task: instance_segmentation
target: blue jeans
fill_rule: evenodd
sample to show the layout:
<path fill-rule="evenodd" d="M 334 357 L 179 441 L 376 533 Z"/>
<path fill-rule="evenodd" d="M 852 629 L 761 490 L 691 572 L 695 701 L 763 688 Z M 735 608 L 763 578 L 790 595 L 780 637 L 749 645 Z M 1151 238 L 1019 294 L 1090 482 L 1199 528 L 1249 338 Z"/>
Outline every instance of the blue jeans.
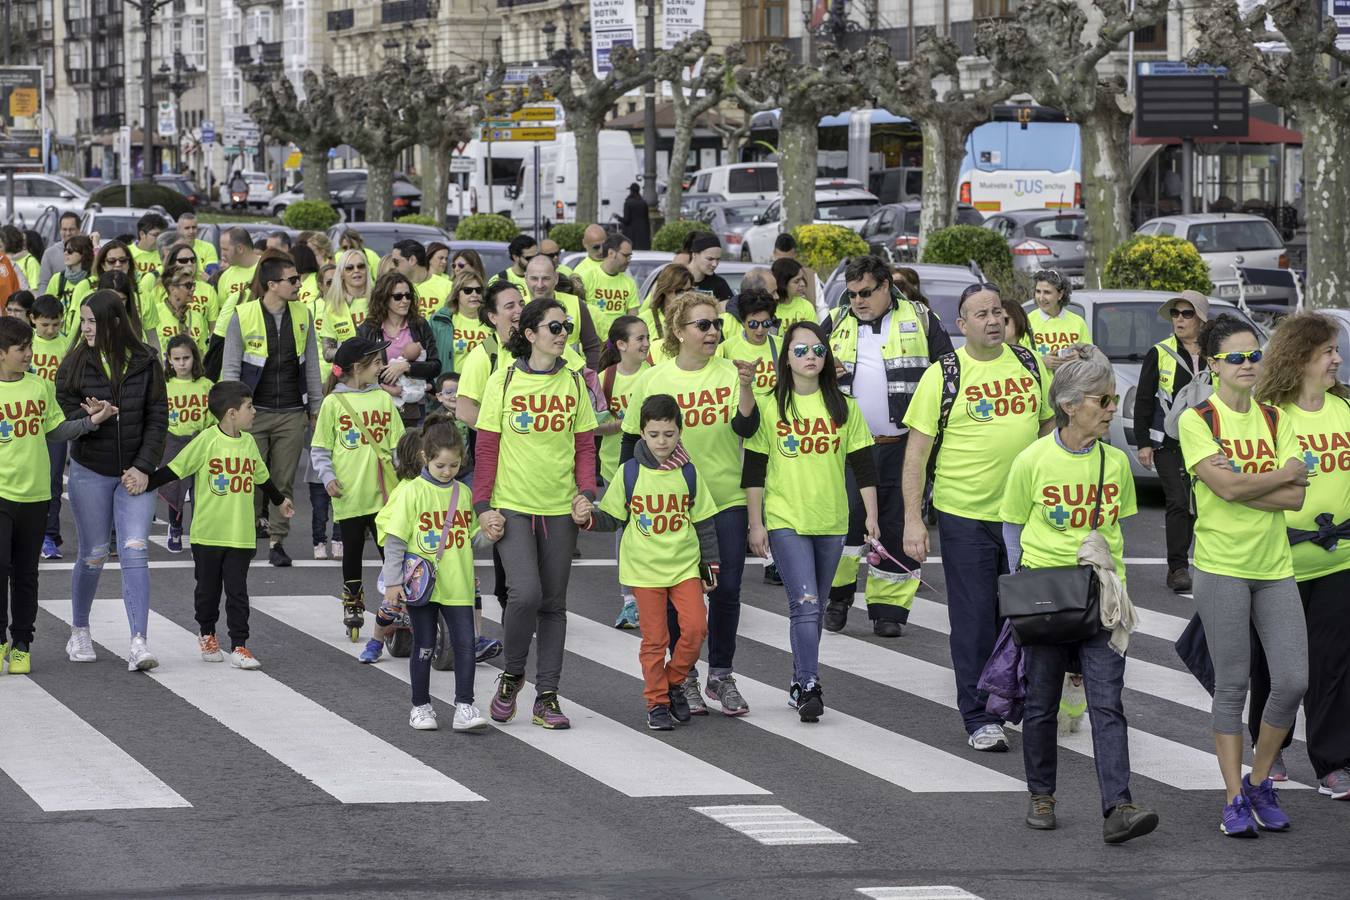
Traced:
<path fill-rule="evenodd" d="M 327 523 L 331 514 L 331 500 L 323 484 L 308 483 L 308 489 L 311 506 L 311 518 L 312 542 L 315 546 L 326 542 L 325 534 Z M 340 541 L 339 531 L 335 521 L 331 532 L 333 541 Z"/>
<path fill-rule="evenodd" d="M 129 495 L 118 477 L 99 475 L 71 459 L 68 491 L 77 529 L 78 551 L 72 573 L 72 624 L 77 627 L 88 627 L 89 614 L 103 568 L 109 557 L 110 536 L 114 523 L 120 544 L 119 556 L 125 607 L 131 635 L 146 635 L 149 611 L 148 534 L 156 503 L 156 493 L 148 491 L 135 496 Z"/>
<path fill-rule="evenodd" d="M 979 677 L 996 643 L 1000 625 L 998 614 L 998 577 L 1009 572 L 1007 552 L 1002 539 L 1001 523 L 970 519 L 939 511 L 938 522 L 941 558 L 948 592 L 948 611 L 950 626 L 950 649 L 956 680 L 958 707 L 969 735 L 988 724 L 1002 724 L 1001 720 L 985 710 L 986 696 L 977 689 Z"/>
<path fill-rule="evenodd" d="M 732 670 L 741 603 L 740 592 L 748 540 L 748 514 L 745 506 L 728 508 L 714 515 L 713 519 L 719 551 L 720 568 L 717 586 L 708 596 L 708 659 L 710 675 L 720 677 L 732 674 Z M 674 650 L 680 634 L 674 604 L 668 604 L 667 609 L 670 649 Z M 697 676 L 697 667 L 690 669 L 690 675 Z"/>
<path fill-rule="evenodd" d="M 406 606 L 412 628 L 413 644 L 409 659 L 413 706 L 430 703 L 429 684 L 432 659 L 437 644 L 438 618 L 444 621 L 454 656 L 455 688 L 455 702 L 472 704 L 474 700 L 475 632 L 472 606 L 451 606 L 430 602 L 418 607 Z"/>
<path fill-rule="evenodd" d="M 45 533 L 45 537 L 50 538 L 58 547 L 63 543 L 60 531 L 60 512 L 64 487 L 63 480 L 68 450 L 68 442 L 55 442 L 47 441 L 50 460 L 50 478 L 51 498 L 49 502 Z"/>
<path fill-rule="evenodd" d="M 1122 704 L 1122 694 L 1125 659 L 1109 647 L 1110 631 L 1101 630 L 1094 637 L 1076 644 L 1060 645 L 1029 645 L 1023 647 L 1026 682 L 1026 699 L 1023 739 L 1024 759 L 1028 788 L 1033 793 L 1054 794 L 1056 786 L 1058 716 L 1064 676 L 1069 669 L 1071 658 L 1076 657 L 1081 665 L 1092 736 L 1093 754 L 1100 789 L 1103 817 L 1120 804 L 1131 802 L 1129 787 L 1130 767 L 1126 721 Z"/>
<path fill-rule="evenodd" d="M 790 621 L 790 638 L 794 669 L 794 682 L 805 687 L 818 680 L 818 648 L 823 624 L 822 602 L 829 597 L 832 580 L 842 554 L 844 535 L 800 535 L 789 529 L 775 529 L 768 532 L 770 547 L 788 598 Z"/>

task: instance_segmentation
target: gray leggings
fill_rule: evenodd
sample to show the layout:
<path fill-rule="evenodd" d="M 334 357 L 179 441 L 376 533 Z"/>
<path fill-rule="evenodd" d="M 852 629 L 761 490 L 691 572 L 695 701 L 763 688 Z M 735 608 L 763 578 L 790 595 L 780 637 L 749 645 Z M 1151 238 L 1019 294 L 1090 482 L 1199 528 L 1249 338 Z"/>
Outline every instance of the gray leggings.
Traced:
<path fill-rule="evenodd" d="M 537 633 L 536 687 L 539 692 L 557 691 L 563 662 L 566 627 L 566 595 L 578 530 L 570 516 L 538 516 L 502 509 L 507 526 L 498 547 L 506 575 L 508 601 L 503 616 L 505 672 L 517 676 L 524 676 L 531 642 Z"/>
<path fill-rule="evenodd" d="M 1225 576 L 1195 570 L 1194 596 L 1215 670 L 1215 688 L 1212 707 L 1213 731 L 1227 735 L 1240 734 L 1251 668 L 1251 626 L 1255 627 L 1269 663 L 1272 690 L 1261 719 L 1276 728 L 1292 728 L 1298 706 L 1307 687 L 1308 671 L 1307 633 L 1301 601 L 1294 578 L 1259 580 Z"/>

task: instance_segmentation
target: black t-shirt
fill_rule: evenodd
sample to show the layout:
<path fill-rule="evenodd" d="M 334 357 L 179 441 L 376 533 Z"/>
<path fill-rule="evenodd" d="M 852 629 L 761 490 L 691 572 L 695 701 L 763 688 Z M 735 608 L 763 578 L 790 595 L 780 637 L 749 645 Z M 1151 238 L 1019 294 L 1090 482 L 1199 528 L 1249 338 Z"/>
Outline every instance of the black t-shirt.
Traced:
<path fill-rule="evenodd" d="M 731 301 L 733 293 L 728 283 L 720 276 L 714 273 L 705 277 L 702 281 L 693 284 L 693 291 L 700 293 L 711 294 L 720 302 Z"/>

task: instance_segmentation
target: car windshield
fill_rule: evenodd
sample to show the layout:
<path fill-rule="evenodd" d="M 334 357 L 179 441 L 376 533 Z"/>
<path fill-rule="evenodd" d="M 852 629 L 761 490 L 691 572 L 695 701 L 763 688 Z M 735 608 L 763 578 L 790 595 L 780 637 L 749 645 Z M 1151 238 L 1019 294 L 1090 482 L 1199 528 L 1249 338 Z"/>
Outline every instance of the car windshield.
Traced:
<path fill-rule="evenodd" d="M 1104 352 L 1112 362 L 1141 362 L 1152 346 L 1172 334 L 1170 323 L 1163 321 L 1157 314 L 1159 302 L 1156 298 L 1132 300 L 1126 299 L 1094 303 L 1092 329 L 1094 344 Z M 1264 344 L 1265 338 L 1259 327 L 1252 323 L 1248 316 L 1236 308 L 1223 307 L 1221 311 L 1253 325 Z M 1071 308 L 1082 314 L 1076 304 L 1071 304 Z M 1216 306 L 1215 313 L 1220 311 Z"/>
<path fill-rule="evenodd" d="M 728 226 L 745 225 L 751 224 L 764 210 L 767 206 L 741 205 L 734 207 L 730 206 L 722 207 L 722 213 Z"/>
<path fill-rule="evenodd" d="M 918 234 L 920 229 L 921 210 L 916 208 L 911 210 L 905 210 L 904 219 L 904 223 L 900 233 L 907 234 Z"/>
<path fill-rule="evenodd" d="M 817 203 L 815 217 L 820 220 L 827 221 L 866 219 L 874 212 L 878 204 L 876 200 L 858 199 L 823 201 Z"/>
<path fill-rule="evenodd" d="M 1263 220 L 1219 221 L 1190 226 L 1187 238 L 1202 253 L 1225 253 L 1283 249 L 1284 245 L 1278 233 L 1269 222 Z"/>
<path fill-rule="evenodd" d="M 105 242 L 123 234 L 135 235 L 139 216 L 96 215 L 92 218 L 89 232 L 98 234 L 101 242 Z"/>
<path fill-rule="evenodd" d="M 434 240 L 445 242 L 448 240 L 445 235 L 424 230 L 410 231 L 395 228 L 361 233 L 365 243 L 365 247 L 375 252 L 381 257 L 386 256 L 396 244 L 403 240 L 412 239 L 424 243 Z"/>
<path fill-rule="evenodd" d="M 1085 217 L 1060 216 L 1037 220 L 1026 225 L 1025 230 L 1028 237 L 1047 240 L 1081 241 L 1084 237 Z"/>
<path fill-rule="evenodd" d="M 770 166 L 759 166 L 753 167 L 731 169 L 728 174 L 728 193 L 776 193 L 778 189 L 778 172 L 776 167 Z"/>
<path fill-rule="evenodd" d="M 635 259 L 631 260 L 627 271 L 633 278 L 637 285 L 641 286 L 654 271 L 668 263 L 668 259 L 654 258 L 656 259 Z"/>

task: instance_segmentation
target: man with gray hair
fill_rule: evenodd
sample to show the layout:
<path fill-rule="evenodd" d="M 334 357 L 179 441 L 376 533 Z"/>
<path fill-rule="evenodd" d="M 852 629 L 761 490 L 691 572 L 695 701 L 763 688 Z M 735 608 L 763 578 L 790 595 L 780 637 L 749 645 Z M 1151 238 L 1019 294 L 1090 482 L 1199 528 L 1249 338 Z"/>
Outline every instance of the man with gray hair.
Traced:
<path fill-rule="evenodd" d="M 555 300 L 563 306 L 568 318 L 577 323 L 576 340 L 571 344 L 583 353 L 588 367 L 596 368 L 602 346 L 588 309 L 575 294 L 558 290 L 558 276 L 551 258 L 541 253 L 531 258 L 526 266 L 525 279 L 530 301 L 545 299 Z"/>
<path fill-rule="evenodd" d="M 904 420 L 910 431 L 902 478 L 905 507 L 904 550 L 917 561 L 927 558 L 929 541 L 921 510 L 930 457 L 936 458 L 932 503 L 937 512 L 950 624 L 950 644 L 960 712 L 973 750 L 1002 752 L 1009 748 L 1000 718 L 985 709 L 986 697 L 977 690 L 979 676 L 995 644 L 998 627 L 998 577 L 1010 570 L 1002 534 L 1001 497 L 1014 458 L 1041 435 L 1053 430 L 1054 412 L 1047 400 L 1050 379 L 1040 358 L 1030 350 L 1005 342 L 1005 315 L 996 285 L 972 284 L 960 294 L 957 324 L 967 343 L 924 372 Z"/>

